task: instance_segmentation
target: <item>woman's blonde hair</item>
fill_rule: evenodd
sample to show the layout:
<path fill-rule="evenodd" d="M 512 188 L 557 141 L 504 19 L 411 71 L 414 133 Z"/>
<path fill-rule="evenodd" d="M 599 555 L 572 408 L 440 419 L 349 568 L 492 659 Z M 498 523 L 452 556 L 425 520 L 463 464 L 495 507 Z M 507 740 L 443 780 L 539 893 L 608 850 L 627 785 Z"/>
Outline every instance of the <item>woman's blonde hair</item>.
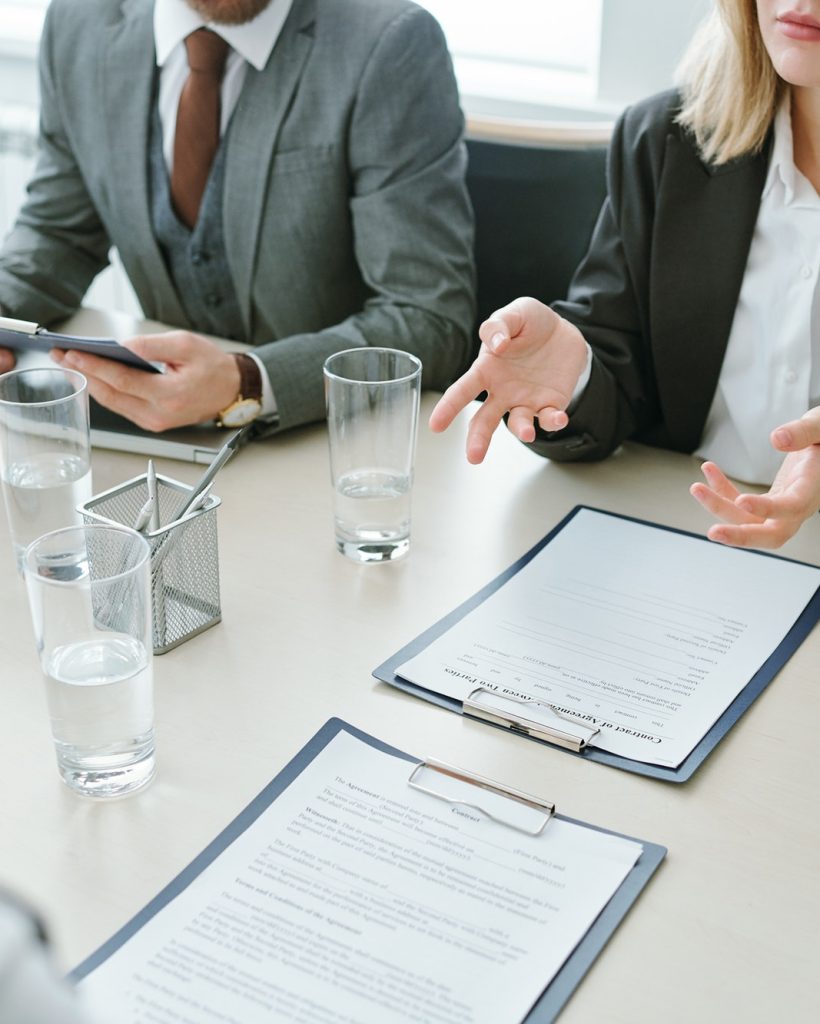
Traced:
<path fill-rule="evenodd" d="M 715 7 L 695 36 L 678 69 L 683 101 L 678 121 L 693 132 L 703 160 L 718 165 L 761 150 L 786 85 L 776 72 L 764 44 L 758 23 L 755 0 L 715 0 Z"/>

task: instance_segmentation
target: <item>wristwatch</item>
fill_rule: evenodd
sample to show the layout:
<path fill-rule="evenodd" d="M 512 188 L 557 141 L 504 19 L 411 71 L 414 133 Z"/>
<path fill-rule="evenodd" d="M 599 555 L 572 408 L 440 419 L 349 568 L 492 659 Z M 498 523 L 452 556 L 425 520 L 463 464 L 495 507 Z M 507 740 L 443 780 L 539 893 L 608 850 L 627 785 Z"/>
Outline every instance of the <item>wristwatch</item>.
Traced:
<path fill-rule="evenodd" d="M 262 410 L 262 379 L 259 367 L 253 358 L 243 353 L 233 353 L 240 373 L 240 382 L 239 391 L 234 401 L 217 415 L 216 422 L 219 427 L 235 428 L 244 426 L 258 417 Z"/>

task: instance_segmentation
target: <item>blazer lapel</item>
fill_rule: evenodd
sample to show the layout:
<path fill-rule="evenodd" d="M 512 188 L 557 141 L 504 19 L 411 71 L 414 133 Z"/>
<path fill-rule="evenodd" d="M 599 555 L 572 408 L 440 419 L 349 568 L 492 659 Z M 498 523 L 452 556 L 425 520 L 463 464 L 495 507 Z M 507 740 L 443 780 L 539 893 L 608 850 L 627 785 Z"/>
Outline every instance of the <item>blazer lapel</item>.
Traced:
<path fill-rule="evenodd" d="M 148 283 L 154 295 L 156 315 L 169 324 L 183 325 L 188 322 L 180 304 L 152 230 L 148 186 L 148 131 L 154 96 L 155 52 L 153 32 L 153 4 L 128 0 L 122 4 L 123 17 L 108 29 L 109 39 L 103 51 L 99 94 L 104 98 L 104 128 L 107 140 L 104 157 L 111 165 L 111 180 L 117 193 L 117 208 L 128 233 L 130 263 L 136 260 L 144 266 L 143 280 Z"/>
<path fill-rule="evenodd" d="M 669 426 L 672 446 L 686 452 L 697 448 L 716 387 L 745 270 L 767 171 L 768 150 L 715 169 L 705 167 L 690 144 L 671 134 L 667 139 L 663 177 L 658 197 L 651 265 L 650 327 L 663 419 Z"/>
<path fill-rule="evenodd" d="M 272 163 L 279 131 L 302 73 L 313 43 L 314 0 L 296 1 L 266 66 L 260 73 L 250 68 L 229 127 L 223 202 L 223 213 L 228 259 L 247 336 L 252 336 L 252 288 L 259 238 Z"/>

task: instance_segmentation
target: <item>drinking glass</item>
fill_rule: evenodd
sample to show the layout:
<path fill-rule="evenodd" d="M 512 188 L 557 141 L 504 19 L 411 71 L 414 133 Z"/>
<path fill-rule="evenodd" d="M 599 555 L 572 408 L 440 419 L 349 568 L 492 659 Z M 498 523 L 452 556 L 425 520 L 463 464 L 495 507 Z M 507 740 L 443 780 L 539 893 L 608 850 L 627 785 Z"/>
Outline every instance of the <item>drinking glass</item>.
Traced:
<path fill-rule="evenodd" d="M 421 363 L 415 356 L 399 350 L 365 347 L 342 351 L 329 357 L 324 365 L 331 476 L 334 498 L 335 537 L 338 550 L 357 562 L 384 562 L 403 556 L 410 548 L 410 508 L 421 382 Z"/>
<path fill-rule="evenodd" d="M 23 572 L 22 560 L 27 545 L 42 534 L 58 528 L 78 524 L 81 520 L 76 508 L 92 495 L 88 401 L 86 379 L 77 372 L 56 367 L 34 367 L 0 374 L 0 475 L 18 571 Z"/>
<path fill-rule="evenodd" d="M 37 539 L 25 550 L 24 568 L 36 642 L 46 686 L 48 708 L 59 771 L 69 787 L 85 795 L 99 797 L 121 796 L 144 787 L 155 771 L 153 710 L 150 581 L 150 547 L 145 537 L 130 528 L 111 524 L 92 524 L 53 531 Z"/>

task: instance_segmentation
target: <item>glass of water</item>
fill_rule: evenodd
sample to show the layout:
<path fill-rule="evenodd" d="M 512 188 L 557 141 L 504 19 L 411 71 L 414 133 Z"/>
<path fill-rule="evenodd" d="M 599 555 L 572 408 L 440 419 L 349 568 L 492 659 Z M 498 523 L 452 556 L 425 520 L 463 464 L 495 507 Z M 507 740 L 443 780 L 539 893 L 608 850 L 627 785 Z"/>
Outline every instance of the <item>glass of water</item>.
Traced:
<path fill-rule="evenodd" d="M 21 573 L 23 555 L 28 543 L 46 532 L 81 522 L 77 507 L 92 496 L 88 402 L 86 379 L 77 372 L 56 367 L 32 367 L 0 375 L 0 477 L 18 569 Z"/>
<path fill-rule="evenodd" d="M 358 562 L 381 562 L 396 559 L 410 550 L 410 506 L 421 384 L 421 363 L 415 356 L 395 349 L 362 347 L 335 353 L 325 361 L 324 372 L 337 550 Z"/>
<path fill-rule="evenodd" d="M 95 524 L 54 530 L 31 543 L 24 555 L 25 576 L 59 769 L 64 781 L 75 791 L 95 798 L 120 796 L 140 789 L 152 779 L 155 770 L 153 710 L 150 581 L 150 548 L 146 539 L 134 530 L 112 524 Z"/>

